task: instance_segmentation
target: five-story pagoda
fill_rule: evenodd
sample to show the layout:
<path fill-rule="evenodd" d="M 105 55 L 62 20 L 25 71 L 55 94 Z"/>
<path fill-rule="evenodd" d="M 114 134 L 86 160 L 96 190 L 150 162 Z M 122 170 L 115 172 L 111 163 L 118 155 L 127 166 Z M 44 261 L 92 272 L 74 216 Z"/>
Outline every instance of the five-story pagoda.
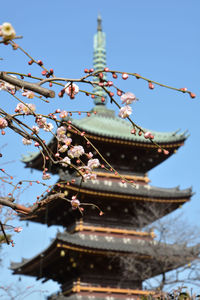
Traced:
<path fill-rule="evenodd" d="M 184 255 L 180 258 L 180 246 L 174 247 L 169 245 L 156 243 L 153 232 L 140 231 L 142 227 L 149 224 L 174 210 L 189 200 L 192 194 L 191 189 L 179 190 L 179 188 L 159 188 L 150 185 L 147 172 L 169 157 L 184 143 L 186 136 L 175 132 L 168 133 L 152 132 L 155 137 L 155 142 L 170 152 L 168 156 L 157 152 L 156 146 L 143 136 L 130 134 L 131 124 L 115 116 L 115 112 L 106 107 L 106 101 L 102 101 L 102 97 L 106 99 L 104 92 L 97 85 L 93 92 L 100 95 L 94 99 L 95 105 L 92 111 L 97 113 L 81 119 L 71 119 L 72 125 L 68 130 L 68 134 L 76 144 L 82 143 L 87 149 L 90 145 L 77 134 L 77 130 L 84 133 L 98 151 L 103 154 L 111 166 L 120 173 L 116 174 L 104 168 L 97 168 L 96 173 L 96 179 L 82 182 L 80 175 L 75 179 L 75 174 L 68 168 L 60 166 L 47 167 L 54 174 L 59 174 L 59 188 L 69 198 L 78 193 L 78 197 L 81 203 L 89 203 L 99 206 L 104 213 L 101 217 L 94 209 L 94 205 L 86 206 L 83 216 L 79 210 L 74 210 L 69 203 L 60 198 L 51 197 L 56 191 L 56 185 L 46 198 L 45 205 L 41 206 L 33 215 L 21 218 L 23 219 L 50 225 L 61 225 L 67 229 L 63 233 L 59 233 L 48 248 L 32 259 L 12 264 L 13 273 L 34 276 L 38 279 L 43 278 L 44 282 L 50 278 L 61 284 L 61 292 L 49 299 L 137 299 L 152 292 L 142 290 L 142 282 L 146 279 L 183 265 L 189 260 L 196 249 L 187 248 Z M 100 17 L 98 17 L 98 28 L 94 38 L 94 70 L 101 70 L 106 67 L 105 34 L 102 30 Z M 132 257 L 136 260 L 134 276 L 127 278 L 123 276 L 124 272 L 121 262 L 121 257 Z M 42 154 L 34 154 L 27 156 L 23 159 L 27 167 L 42 170 Z M 48 146 L 56 153 L 56 140 L 52 139 Z M 126 180 L 135 183 L 129 185 Z M 151 250 L 153 245 L 156 251 Z M 121 175 L 126 179 L 122 181 Z"/>

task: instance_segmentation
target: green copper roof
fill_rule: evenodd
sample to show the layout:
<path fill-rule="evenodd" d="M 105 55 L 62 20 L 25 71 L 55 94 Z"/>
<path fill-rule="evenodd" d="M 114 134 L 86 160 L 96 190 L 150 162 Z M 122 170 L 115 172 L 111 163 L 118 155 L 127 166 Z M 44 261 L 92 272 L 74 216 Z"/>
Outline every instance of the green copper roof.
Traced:
<path fill-rule="evenodd" d="M 78 128 L 82 131 L 84 131 L 90 134 L 100 136 L 105 138 L 116 139 L 124 141 L 128 141 L 137 143 L 150 144 L 151 142 L 147 139 L 142 136 L 131 134 L 132 126 L 128 121 L 115 116 L 114 110 L 107 109 L 107 107 L 103 105 L 96 105 L 93 110 L 97 112 L 96 115 L 92 113 L 90 117 L 85 117 L 81 119 L 72 119 L 72 123 Z M 178 131 L 170 132 L 159 132 L 150 130 L 154 137 L 154 141 L 160 144 L 180 143 L 184 141 L 188 136 L 185 135 L 185 132 L 179 134 Z M 25 155 L 22 155 L 22 161 L 26 163 L 31 161 L 35 159 L 39 154 L 39 152 L 30 152 Z M 52 139 L 50 143 L 55 143 L 54 139 Z M 147 128 L 146 131 L 150 131 Z"/>
<path fill-rule="evenodd" d="M 106 37 L 104 32 L 102 32 L 102 20 L 99 14 L 97 21 L 98 23 L 97 29 L 97 33 L 94 36 L 94 43 L 93 62 L 93 66 L 95 71 L 103 70 L 106 66 Z M 94 93 L 100 95 L 99 97 L 96 96 L 94 100 L 94 103 L 97 105 L 105 105 L 106 103 L 106 94 L 102 89 L 101 87 L 97 86 L 95 86 L 93 90 Z M 101 100 L 102 95 L 105 99 L 105 101 L 103 104 Z M 106 79 L 106 77 L 104 74 L 104 79 Z"/>
<path fill-rule="evenodd" d="M 151 143 L 148 139 L 146 139 L 142 136 L 131 134 L 132 125 L 127 121 L 115 116 L 115 112 L 106 108 L 105 106 L 97 106 L 93 109 L 98 113 L 94 114 L 91 114 L 91 116 L 76 120 L 72 119 L 72 123 L 80 129 L 88 133 L 101 136 L 103 137 L 114 138 L 122 140 L 127 140 L 135 142 L 146 143 L 144 144 Z M 173 143 L 183 141 L 186 139 L 185 133 L 169 132 L 157 132 L 150 130 L 154 136 L 154 141 L 158 143 Z M 147 128 L 146 131 L 150 131 Z"/>

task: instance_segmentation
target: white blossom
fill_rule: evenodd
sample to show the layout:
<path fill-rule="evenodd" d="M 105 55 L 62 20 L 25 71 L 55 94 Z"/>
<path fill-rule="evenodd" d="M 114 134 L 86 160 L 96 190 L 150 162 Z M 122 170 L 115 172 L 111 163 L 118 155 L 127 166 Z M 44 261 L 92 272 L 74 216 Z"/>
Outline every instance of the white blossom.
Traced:
<path fill-rule="evenodd" d="M 15 38 L 16 34 L 14 29 L 10 23 L 6 22 L 2 24 L 1 31 L 2 35 L 4 40 L 7 41 Z"/>
<path fill-rule="evenodd" d="M 125 118 L 131 115 L 132 111 L 132 108 L 130 106 L 126 105 L 127 106 L 122 107 L 119 112 L 119 117 L 124 118 Z"/>
<path fill-rule="evenodd" d="M 127 105 L 132 103 L 132 102 L 137 100 L 135 95 L 133 93 L 129 92 L 126 93 L 121 96 L 121 99 L 123 104 L 125 103 Z"/>
<path fill-rule="evenodd" d="M 22 141 L 24 145 L 31 145 L 32 144 L 32 140 L 30 139 L 23 138 Z"/>
<path fill-rule="evenodd" d="M 78 158 L 85 152 L 83 147 L 81 146 L 76 146 L 72 147 L 69 151 L 68 149 L 68 153 L 69 157 L 74 158 L 74 157 Z"/>

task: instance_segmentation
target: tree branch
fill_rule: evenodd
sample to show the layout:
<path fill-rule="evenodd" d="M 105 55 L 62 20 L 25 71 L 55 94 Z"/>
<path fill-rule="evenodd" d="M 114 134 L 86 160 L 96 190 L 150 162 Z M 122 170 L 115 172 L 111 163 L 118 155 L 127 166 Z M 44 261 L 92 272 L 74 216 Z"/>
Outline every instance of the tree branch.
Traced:
<path fill-rule="evenodd" d="M 6 72 L 0 71 L 0 79 L 1 79 L 9 83 L 14 85 L 15 86 L 29 90 L 37 93 L 47 98 L 50 97 L 50 98 L 54 98 L 55 96 L 55 92 L 46 88 L 44 88 L 38 85 L 39 84 L 32 83 L 7 75 Z"/>

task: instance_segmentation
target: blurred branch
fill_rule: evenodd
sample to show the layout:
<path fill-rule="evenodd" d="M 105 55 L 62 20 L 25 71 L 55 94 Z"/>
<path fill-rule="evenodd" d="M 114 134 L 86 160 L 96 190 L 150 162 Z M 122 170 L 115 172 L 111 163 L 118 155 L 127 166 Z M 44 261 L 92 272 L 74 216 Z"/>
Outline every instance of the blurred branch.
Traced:
<path fill-rule="evenodd" d="M 7 75 L 6 72 L 1 71 L 0 74 L 0 79 L 3 80 L 20 88 L 29 90 L 37 93 L 47 98 L 50 97 L 50 98 L 54 98 L 55 96 L 55 92 L 46 88 L 44 88 L 34 83 L 26 82 L 28 81 L 21 80 L 12 76 Z"/>

